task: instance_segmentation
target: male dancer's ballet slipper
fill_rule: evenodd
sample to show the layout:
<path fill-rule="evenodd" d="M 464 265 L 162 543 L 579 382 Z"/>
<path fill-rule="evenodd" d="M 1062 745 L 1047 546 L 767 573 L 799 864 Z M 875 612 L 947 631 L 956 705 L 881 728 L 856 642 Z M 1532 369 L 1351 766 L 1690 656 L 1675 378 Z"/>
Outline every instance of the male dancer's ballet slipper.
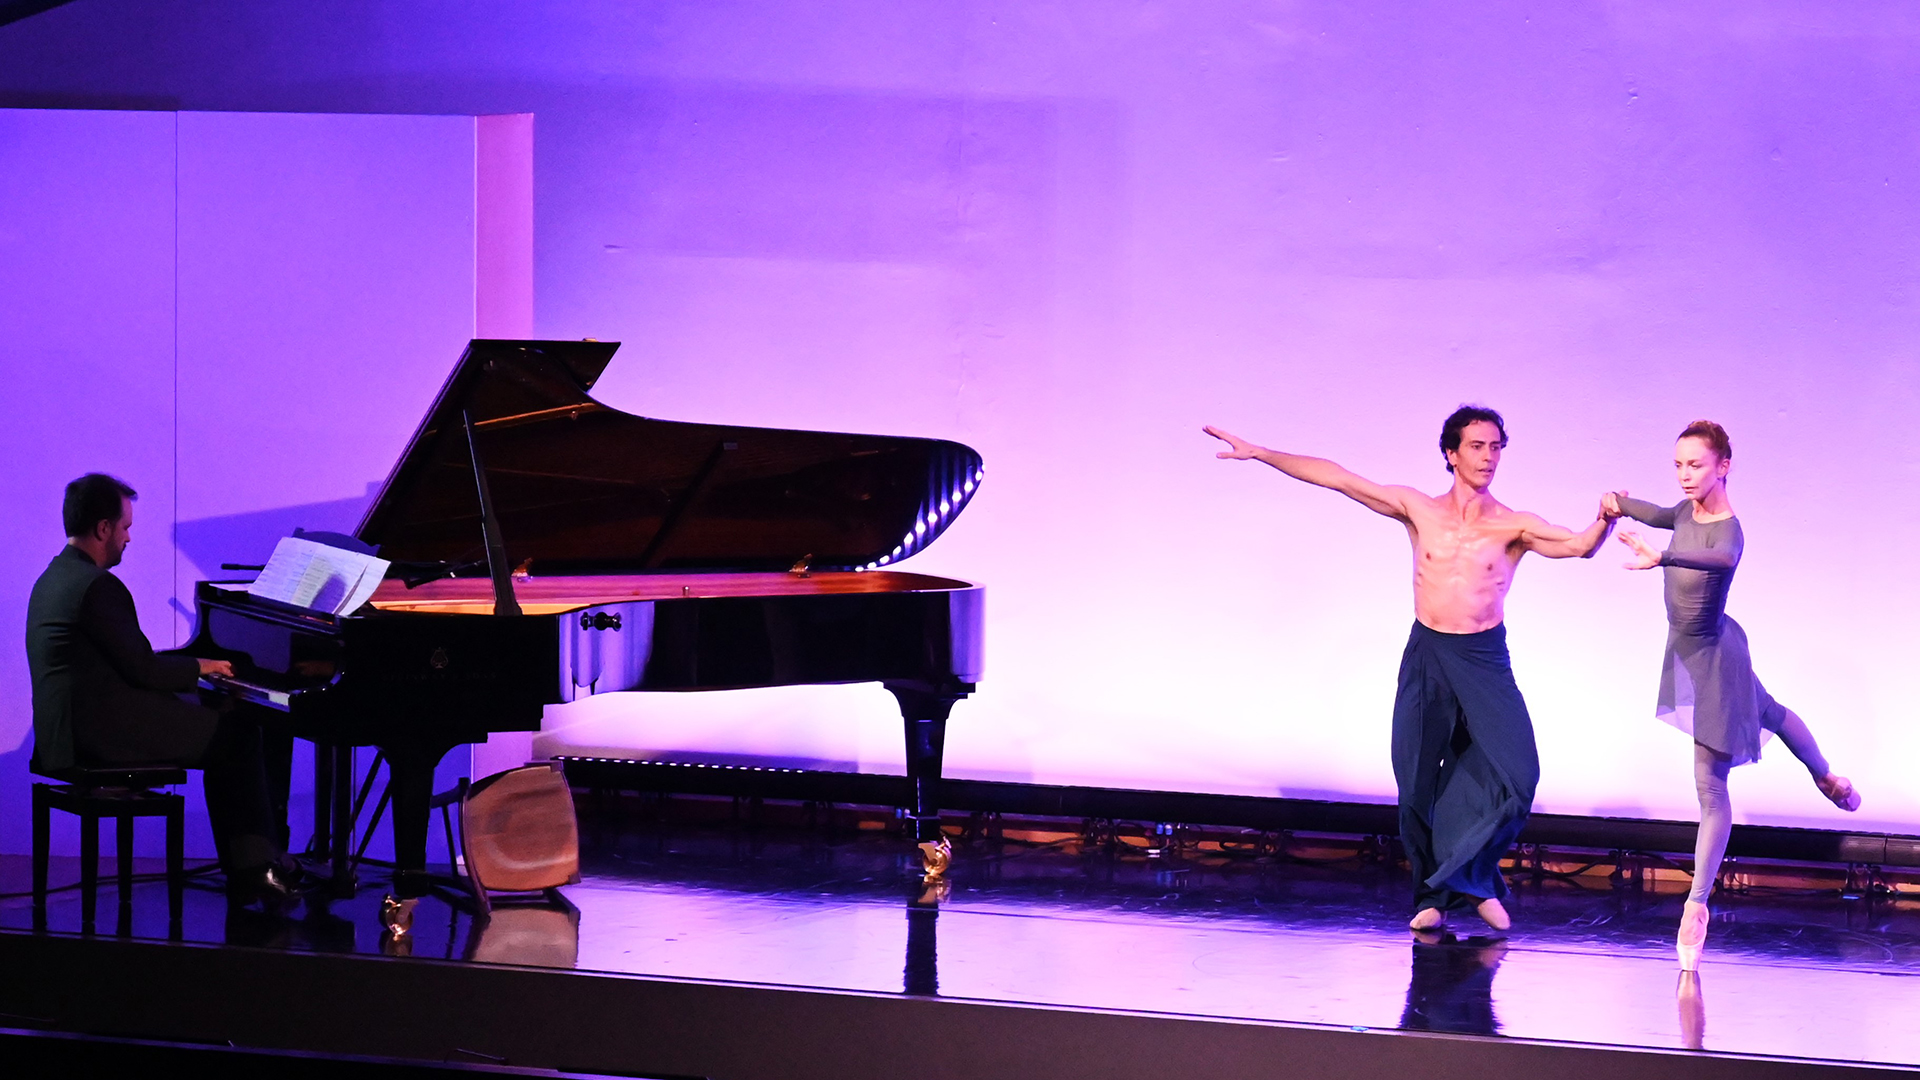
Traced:
<path fill-rule="evenodd" d="M 1816 780 L 1819 790 L 1831 801 L 1842 810 L 1850 812 L 1857 811 L 1861 803 L 1861 798 L 1848 779 L 1830 772 L 1825 776 Z"/>
<path fill-rule="evenodd" d="M 1701 955 L 1707 935 L 1710 912 L 1706 904 L 1688 900 L 1685 904 L 1676 942 L 1676 946 L 1682 971 L 1697 971 Z"/>
<path fill-rule="evenodd" d="M 1501 931 L 1510 930 L 1511 920 L 1498 898 L 1488 898 L 1479 902 L 1475 911 L 1483 921 L 1494 930 Z"/>
<path fill-rule="evenodd" d="M 1433 930 L 1442 927 L 1445 921 L 1444 913 L 1437 908 L 1428 907 L 1419 910 L 1409 923 L 1409 928 L 1417 932 Z"/>

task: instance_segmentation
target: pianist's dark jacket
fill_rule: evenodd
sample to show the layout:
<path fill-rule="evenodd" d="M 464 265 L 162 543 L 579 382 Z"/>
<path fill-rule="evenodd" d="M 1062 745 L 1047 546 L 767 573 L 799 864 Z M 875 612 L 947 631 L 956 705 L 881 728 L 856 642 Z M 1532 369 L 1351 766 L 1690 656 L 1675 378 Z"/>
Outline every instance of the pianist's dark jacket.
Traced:
<path fill-rule="evenodd" d="M 198 662 L 190 656 L 156 653 L 139 626 L 133 599 L 125 584 L 71 544 L 53 559 L 36 583 L 30 596 L 26 642 L 32 687 L 35 740 L 32 767 L 37 772 L 91 764 L 188 763 L 203 754 L 219 721 L 213 711 L 175 696 L 197 686 Z"/>

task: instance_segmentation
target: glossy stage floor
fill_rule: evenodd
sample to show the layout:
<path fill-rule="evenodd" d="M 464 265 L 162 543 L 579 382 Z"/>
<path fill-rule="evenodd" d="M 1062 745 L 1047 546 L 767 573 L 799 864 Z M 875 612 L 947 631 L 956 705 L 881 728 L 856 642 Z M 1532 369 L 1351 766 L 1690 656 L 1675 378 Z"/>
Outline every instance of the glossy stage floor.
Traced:
<path fill-rule="evenodd" d="M 1561 1068 L 1698 1076 L 1738 1071 L 1898 1072 L 1920 1067 L 1920 895 L 1893 893 L 1846 900 L 1835 889 L 1763 887 L 1718 896 L 1707 961 L 1698 979 L 1680 978 L 1670 942 L 1682 899 L 1676 884 L 1515 874 L 1514 930 L 1498 937 L 1469 917 L 1446 936 L 1416 942 L 1404 927 L 1407 881 L 1397 866 L 1295 838 L 1286 856 L 1207 845 L 1150 856 L 1137 847 L 979 840 L 961 846 L 943 899 L 917 887 L 917 860 L 886 832 L 646 822 L 631 814 L 586 827 L 584 881 L 565 891 L 579 912 L 508 910 L 483 926 L 438 899 L 422 902 L 407 959 L 382 955 L 377 884 L 344 901 L 310 900 L 283 919 L 227 914 L 219 894 L 190 888 L 180 943 L 168 945 L 164 885 L 138 884 L 126 936 L 116 935 L 111 877 L 101 888 L 101 935 L 81 938 L 76 893 L 56 893 L 40 934 L 24 898 L 0 901 L 0 948 L 9 971 L 39 974 L 7 979 L 0 1010 L 40 1023 L 108 1034 L 209 1040 L 586 1069 L 740 1077 L 883 1076 L 1372 1075 L 1385 1068 L 1427 1075 L 1530 1075 Z M 116 978 L 141 983 L 113 1003 L 88 997 Z M 24 889 L 24 860 L 8 859 L 0 890 Z"/>

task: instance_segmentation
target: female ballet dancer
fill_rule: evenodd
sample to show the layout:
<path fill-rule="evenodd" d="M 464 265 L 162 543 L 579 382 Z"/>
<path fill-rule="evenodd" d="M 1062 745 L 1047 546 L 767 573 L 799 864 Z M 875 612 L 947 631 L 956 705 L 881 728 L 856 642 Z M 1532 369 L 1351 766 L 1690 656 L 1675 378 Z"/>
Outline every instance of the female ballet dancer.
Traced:
<path fill-rule="evenodd" d="M 1732 456 L 1728 435 L 1718 423 L 1702 420 L 1689 424 L 1677 440 L 1675 462 L 1679 483 L 1688 499 L 1667 509 L 1615 492 L 1603 496 L 1604 510 L 1674 534 L 1666 552 L 1657 551 L 1635 532 L 1623 532 L 1619 539 L 1635 552 L 1628 569 L 1663 568 L 1669 629 L 1656 714 L 1693 736 L 1695 777 L 1701 811 L 1691 888 L 1676 940 L 1682 970 L 1696 971 L 1708 928 L 1708 901 L 1731 832 L 1731 812 L 1727 784 L 1730 768 L 1759 759 L 1763 729 L 1776 734 L 1808 769 L 1821 792 L 1844 811 L 1858 810 L 1861 799 L 1847 779 L 1833 773 L 1801 718 L 1774 700 L 1753 674 L 1745 632 L 1723 612 L 1744 538 L 1725 489 Z"/>

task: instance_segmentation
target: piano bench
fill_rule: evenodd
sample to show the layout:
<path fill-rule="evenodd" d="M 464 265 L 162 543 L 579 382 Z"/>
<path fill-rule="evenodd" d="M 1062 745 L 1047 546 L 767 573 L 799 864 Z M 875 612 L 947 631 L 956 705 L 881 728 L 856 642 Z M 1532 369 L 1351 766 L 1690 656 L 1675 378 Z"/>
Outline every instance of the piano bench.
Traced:
<path fill-rule="evenodd" d="M 133 819 L 140 817 L 163 817 L 166 822 L 166 868 L 169 893 L 169 929 L 176 936 L 181 928 L 184 875 L 184 798 L 180 794 L 154 789 L 186 783 L 186 769 L 168 765 L 140 766 L 75 767 L 41 774 L 61 783 L 34 783 L 32 792 L 33 832 L 33 909 L 36 929 L 44 929 L 50 851 L 51 811 L 58 809 L 81 818 L 82 933 L 94 931 L 98 869 L 98 822 L 106 816 L 116 820 L 118 896 L 121 930 L 127 930 L 131 914 Z"/>

